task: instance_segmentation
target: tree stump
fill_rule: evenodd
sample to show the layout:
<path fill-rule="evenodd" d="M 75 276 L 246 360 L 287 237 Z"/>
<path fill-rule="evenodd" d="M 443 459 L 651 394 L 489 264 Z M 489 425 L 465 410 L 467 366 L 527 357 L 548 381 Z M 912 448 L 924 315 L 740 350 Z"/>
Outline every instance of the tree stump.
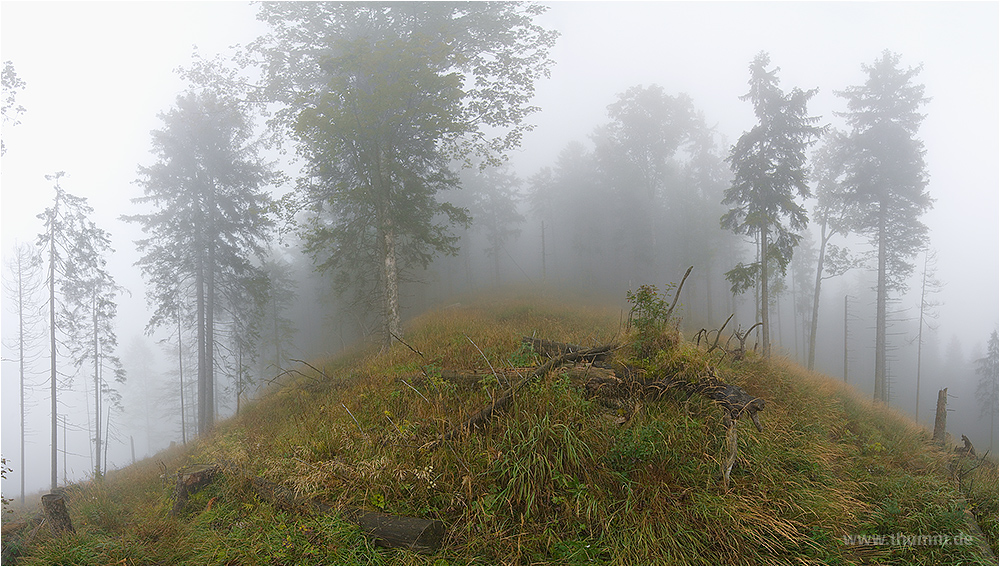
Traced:
<path fill-rule="evenodd" d="M 946 432 L 946 415 L 947 387 L 939 391 L 938 396 L 934 430 L 932 440 L 942 444 L 945 442 Z"/>
<path fill-rule="evenodd" d="M 62 494 L 54 493 L 49 493 L 42 496 L 41 500 L 44 516 L 49 525 L 52 532 L 53 536 L 58 537 L 66 532 L 75 533 L 72 523 L 65 504 L 65 499 Z"/>
<path fill-rule="evenodd" d="M 210 464 L 199 464 L 178 471 L 177 476 L 177 481 L 175 489 L 175 501 L 172 509 L 171 514 L 175 516 L 179 515 L 187 503 L 189 495 L 196 492 L 206 485 L 210 483 L 219 469 L 218 465 Z"/>

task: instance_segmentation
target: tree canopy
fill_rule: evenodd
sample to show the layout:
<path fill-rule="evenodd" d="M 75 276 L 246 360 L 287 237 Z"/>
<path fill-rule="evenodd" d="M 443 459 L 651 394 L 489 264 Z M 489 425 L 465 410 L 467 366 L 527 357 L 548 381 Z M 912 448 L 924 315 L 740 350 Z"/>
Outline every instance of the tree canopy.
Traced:
<path fill-rule="evenodd" d="M 429 3 L 264 3 L 259 16 L 273 31 L 253 47 L 264 59 L 267 97 L 282 104 L 271 125 L 291 127 L 300 154 L 306 161 L 306 175 L 299 181 L 296 208 L 310 213 L 304 232 L 306 247 L 320 269 L 337 271 L 340 289 L 354 289 L 372 305 L 380 301 L 384 343 L 401 334 L 398 293 L 399 274 L 417 266 L 426 266 L 435 255 L 456 253 L 456 239 L 449 226 L 468 223 L 467 212 L 437 199 L 438 193 L 458 184 L 452 165 L 455 159 L 469 164 L 475 155 L 496 166 L 530 126 L 524 120 L 535 108 L 529 105 L 536 80 L 547 75 L 551 64 L 547 54 L 557 35 L 534 24 L 533 17 L 545 10 L 536 4 L 504 3 Z"/>

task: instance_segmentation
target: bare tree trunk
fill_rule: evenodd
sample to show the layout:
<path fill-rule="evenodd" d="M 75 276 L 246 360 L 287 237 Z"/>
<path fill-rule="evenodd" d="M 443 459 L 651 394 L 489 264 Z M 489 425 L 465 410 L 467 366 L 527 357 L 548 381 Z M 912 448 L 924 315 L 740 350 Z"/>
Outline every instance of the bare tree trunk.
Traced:
<path fill-rule="evenodd" d="M 49 267 L 49 314 L 50 362 L 51 434 L 51 474 L 50 483 L 53 490 L 58 486 L 57 473 L 58 450 L 57 445 L 57 367 L 56 360 L 57 356 L 55 332 L 56 328 L 55 307 L 55 219 L 58 213 L 59 192 L 57 191 L 49 237 L 50 250 Z"/>
<path fill-rule="evenodd" d="M 828 241 L 833 232 L 827 235 L 827 222 L 824 216 L 821 226 L 821 236 L 818 254 L 817 269 L 815 281 L 812 315 L 810 327 L 807 368 L 814 371 L 815 359 L 816 339 L 818 324 L 818 317 L 820 300 L 822 276 L 825 260 L 825 249 Z"/>
<path fill-rule="evenodd" d="M 184 389 L 183 366 L 182 331 L 180 309 L 178 305 L 178 313 L 177 317 L 178 329 L 178 360 L 180 396 L 180 408 L 181 424 L 182 442 L 185 446 L 187 441 L 186 434 L 185 397 Z"/>
<path fill-rule="evenodd" d="M 94 367 L 94 375 L 95 395 L 94 399 L 95 407 L 95 453 L 96 457 L 95 462 L 95 479 L 101 478 L 101 446 L 102 440 L 100 423 L 101 421 L 101 395 L 100 370 L 97 306 L 96 287 L 95 289 L 92 317 L 93 331 Z"/>
<path fill-rule="evenodd" d="M 886 234 L 886 205 L 882 202 L 880 209 L 878 247 L 878 268 L 876 320 L 875 371 L 875 387 L 874 400 L 887 403 L 886 376 L 886 299 L 887 287 L 886 278 L 887 260 L 886 255 L 887 251 Z"/>
<path fill-rule="evenodd" d="M 20 482 L 21 504 L 25 504 L 25 398 L 24 394 L 25 370 L 24 360 L 25 352 L 24 325 L 23 300 L 21 300 L 23 291 L 20 271 L 18 277 L 19 301 L 18 300 L 19 332 L 19 369 L 20 381 L 19 386 L 20 408 Z"/>
<path fill-rule="evenodd" d="M 946 434 L 946 423 L 947 411 L 946 407 L 947 399 L 947 388 L 939 390 L 937 404 L 934 429 L 932 439 L 942 444 L 945 442 Z"/>
<path fill-rule="evenodd" d="M 395 247 L 395 233 L 391 222 L 387 222 L 382 232 L 384 261 L 383 272 L 383 346 L 391 347 L 393 335 L 402 336 L 401 323 L 399 313 L 398 290 L 398 274 Z"/>
<path fill-rule="evenodd" d="M 844 382 L 848 383 L 848 299 L 849 295 L 845 295 L 844 300 L 844 362 L 843 366 L 844 370 Z"/>
<path fill-rule="evenodd" d="M 760 250 L 761 273 L 760 277 L 761 287 L 761 310 L 762 332 L 762 354 L 765 359 L 770 359 L 769 322 L 769 306 L 767 256 L 767 232 L 766 227 L 761 227 Z"/>
<path fill-rule="evenodd" d="M 199 257 L 196 273 L 196 315 L 198 363 L 197 398 L 197 432 L 200 437 L 207 433 L 207 412 L 206 408 L 207 392 L 206 382 L 207 378 L 205 318 L 205 297 L 204 268 L 203 263 Z"/>
<path fill-rule="evenodd" d="M 214 394 L 215 388 L 214 355 L 214 320 L 215 298 L 215 271 L 216 273 L 214 239 L 208 246 L 208 267 L 206 277 L 206 301 L 205 314 L 206 322 L 205 326 L 206 340 L 205 344 L 206 360 L 206 419 L 206 432 L 214 426 L 216 401 Z"/>
<path fill-rule="evenodd" d="M 541 222 L 541 243 L 542 265 L 542 279 L 543 285 L 546 281 L 546 254 L 545 231 L 545 224 L 543 219 Z"/>
<path fill-rule="evenodd" d="M 493 246 L 494 272 L 494 285 L 499 287 L 500 283 L 500 263 L 499 259 L 500 245 L 498 240 Z"/>

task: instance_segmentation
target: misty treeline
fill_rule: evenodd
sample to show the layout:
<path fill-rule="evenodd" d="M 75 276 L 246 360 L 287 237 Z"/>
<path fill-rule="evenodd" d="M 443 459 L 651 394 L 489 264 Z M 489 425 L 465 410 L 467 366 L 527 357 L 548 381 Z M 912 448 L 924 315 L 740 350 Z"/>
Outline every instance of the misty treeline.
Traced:
<path fill-rule="evenodd" d="M 45 267 L 49 309 L 53 487 L 56 481 L 56 393 L 75 372 L 58 368 L 57 350 L 63 349 L 74 366 L 93 374 L 88 418 L 95 475 L 101 475 L 101 447 L 113 433 L 108 405 L 121 401 L 113 386 L 128 374 L 127 397 L 135 407 L 121 421 L 146 434 L 146 447 L 207 432 L 219 416 L 239 411 L 241 403 L 301 358 L 328 355 L 361 337 L 375 336 L 386 346 L 402 336 L 405 316 L 504 283 L 527 282 L 617 297 L 648 283 L 667 288 L 690 264 L 696 267 L 683 295 L 685 328 L 717 328 L 732 312 L 744 330 L 760 322 L 757 346 L 768 357 L 773 346 L 804 364 L 850 375 L 885 403 L 900 399 L 894 388 L 909 390 L 912 376 L 941 376 L 948 365 L 972 368 L 961 352 L 925 348 L 924 329 L 933 329 L 937 281 L 931 260 L 924 261 L 917 329 L 901 300 L 918 256 L 932 257 L 922 216 L 932 204 L 919 128 L 926 99 L 914 68 L 887 50 L 861 66 L 863 82 L 837 92 L 844 106 L 825 117 L 808 108 L 816 89 L 784 88 L 766 52 L 751 60 L 746 96 L 757 122 L 736 141 L 726 141 L 689 96 L 654 85 L 629 86 L 608 103 L 606 121 L 595 125 L 589 139 L 568 143 L 553 164 L 523 176 L 507 160 L 530 127 L 535 84 L 549 75 L 557 33 L 534 22 L 544 8 L 531 3 L 261 3 L 258 14 L 270 32 L 227 57 L 199 58 L 180 71 L 190 86 L 160 118 L 151 140 L 152 160 L 139 168 L 131 211 L 120 218 L 144 231 L 136 245 L 151 315 L 146 331 L 160 342 L 159 357 L 141 340 L 134 340 L 119 359 L 113 325 L 115 296 L 124 292 L 102 268 L 110 249 L 105 231 L 85 223 L 90 209 L 55 183 L 56 198 L 28 265 Z M 833 302 L 845 301 L 842 320 L 819 326 L 824 280 L 852 273 L 854 279 Z M 978 361 L 983 415 L 996 416 L 996 334 L 988 352 Z M 81 220 L 75 232 L 59 233 L 58 214 L 75 206 Z M 874 346 L 862 343 L 868 326 L 875 329 Z M 160 358 L 173 368 L 165 373 L 150 361 Z M 45 323 L 26 321 L 28 336 Z M 901 350 L 915 340 L 916 356 Z"/>

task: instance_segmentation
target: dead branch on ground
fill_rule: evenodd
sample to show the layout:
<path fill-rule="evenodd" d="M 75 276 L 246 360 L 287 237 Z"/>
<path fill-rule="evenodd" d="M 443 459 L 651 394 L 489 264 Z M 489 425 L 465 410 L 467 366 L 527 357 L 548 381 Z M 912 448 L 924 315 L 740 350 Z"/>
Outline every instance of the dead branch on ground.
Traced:
<path fill-rule="evenodd" d="M 613 345 L 605 345 L 598 347 L 577 351 L 568 352 L 551 359 L 538 367 L 511 387 L 492 403 L 467 419 L 460 425 L 455 427 L 443 434 L 439 438 L 424 445 L 422 449 L 430 451 L 437 448 L 443 443 L 490 420 L 496 412 L 505 408 L 511 403 L 516 392 L 533 379 L 543 376 L 549 371 L 565 363 L 584 359 L 598 355 L 605 355 L 613 350 Z"/>

